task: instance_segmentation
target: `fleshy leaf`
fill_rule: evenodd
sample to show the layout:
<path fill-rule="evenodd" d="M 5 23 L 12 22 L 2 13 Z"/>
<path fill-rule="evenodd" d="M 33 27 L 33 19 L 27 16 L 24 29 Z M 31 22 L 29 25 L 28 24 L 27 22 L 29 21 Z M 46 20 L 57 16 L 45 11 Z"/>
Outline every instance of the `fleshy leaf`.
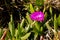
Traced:
<path fill-rule="evenodd" d="M 29 35 L 30 37 L 31 32 L 30 32 L 26 34 L 22 37 L 21 36 L 21 40 L 25 40 L 28 39 Z"/>
<path fill-rule="evenodd" d="M 58 28 L 57 23 L 56 13 L 54 16 L 54 29 L 57 30 L 57 26 Z"/>
<path fill-rule="evenodd" d="M 31 3 L 30 6 L 30 12 L 33 13 L 34 11 L 34 9 Z"/>

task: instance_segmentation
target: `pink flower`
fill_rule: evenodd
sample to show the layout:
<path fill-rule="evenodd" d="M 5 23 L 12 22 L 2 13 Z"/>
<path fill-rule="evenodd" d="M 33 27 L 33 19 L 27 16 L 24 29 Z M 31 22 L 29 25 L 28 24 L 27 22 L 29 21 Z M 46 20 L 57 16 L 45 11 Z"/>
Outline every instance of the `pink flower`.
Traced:
<path fill-rule="evenodd" d="M 40 22 L 44 21 L 44 13 L 40 11 L 39 13 L 38 11 L 33 13 L 30 15 L 30 17 L 31 19 L 36 21 L 40 21 Z"/>

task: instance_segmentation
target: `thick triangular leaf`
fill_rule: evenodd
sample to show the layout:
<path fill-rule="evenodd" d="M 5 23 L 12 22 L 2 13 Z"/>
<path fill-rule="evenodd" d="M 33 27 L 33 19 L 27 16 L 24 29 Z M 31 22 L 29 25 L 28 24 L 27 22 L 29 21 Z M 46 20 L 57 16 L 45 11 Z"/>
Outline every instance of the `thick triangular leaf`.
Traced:
<path fill-rule="evenodd" d="M 54 16 L 54 29 L 57 30 L 57 26 L 58 28 L 57 23 L 56 13 Z"/>
<path fill-rule="evenodd" d="M 31 32 L 30 32 L 26 34 L 22 37 L 21 36 L 21 40 L 25 40 L 28 39 L 29 35 L 30 37 Z"/>
<path fill-rule="evenodd" d="M 33 13 L 34 11 L 34 9 L 31 3 L 30 6 L 30 12 Z"/>
<path fill-rule="evenodd" d="M 9 29 L 11 33 L 11 36 L 14 37 L 15 31 L 14 27 L 15 29 L 13 19 L 12 15 L 10 15 L 11 18 L 9 24 Z"/>
<path fill-rule="evenodd" d="M 52 17 L 52 8 L 51 6 L 49 10 L 51 15 Z"/>
<path fill-rule="evenodd" d="M 30 25 L 32 22 L 33 22 L 30 17 L 29 12 L 28 14 L 27 12 L 26 17 Z"/>

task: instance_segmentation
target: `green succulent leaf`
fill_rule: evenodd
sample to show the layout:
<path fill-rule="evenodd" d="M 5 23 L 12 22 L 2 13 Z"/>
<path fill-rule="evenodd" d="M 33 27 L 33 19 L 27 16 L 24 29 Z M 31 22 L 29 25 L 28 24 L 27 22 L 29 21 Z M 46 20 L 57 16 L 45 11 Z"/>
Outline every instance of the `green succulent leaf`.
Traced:
<path fill-rule="evenodd" d="M 49 10 L 51 15 L 52 17 L 52 8 L 51 6 Z"/>
<path fill-rule="evenodd" d="M 46 8 L 44 5 L 43 14 L 45 12 Z"/>
<path fill-rule="evenodd" d="M 37 40 L 38 34 L 36 31 L 34 35 L 34 40 Z"/>
<path fill-rule="evenodd" d="M 31 32 L 28 33 L 26 33 L 22 38 L 21 36 L 21 40 L 25 40 L 28 39 L 29 35 L 30 37 Z"/>
<path fill-rule="evenodd" d="M 57 30 L 57 26 L 58 28 L 57 23 L 56 13 L 54 16 L 54 29 Z"/>
<path fill-rule="evenodd" d="M 22 36 L 22 32 L 24 32 L 24 28 L 23 28 L 25 20 L 24 17 L 21 22 L 22 23 L 18 23 L 18 32 L 19 36 Z"/>
<path fill-rule="evenodd" d="M 34 9 L 31 3 L 30 6 L 30 12 L 33 13 L 34 11 Z"/>
<path fill-rule="evenodd" d="M 9 24 L 9 29 L 11 33 L 11 36 L 14 37 L 15 31 L 15 29 L 13 19 L 12 15 L 10 15 L 11 17 Z"/>
<path fill-rule="evenodd" d="M 39 26 L 38 22 L 35 22 L 35 28 L 39 31 L 40 26 Z"/>
<path fill-rule="evenodd" d="M 33 22 L 30 17 L 29 13 L 27 13 L 26 16 L 27 20 L 29 23 L 30 24 Z"/>

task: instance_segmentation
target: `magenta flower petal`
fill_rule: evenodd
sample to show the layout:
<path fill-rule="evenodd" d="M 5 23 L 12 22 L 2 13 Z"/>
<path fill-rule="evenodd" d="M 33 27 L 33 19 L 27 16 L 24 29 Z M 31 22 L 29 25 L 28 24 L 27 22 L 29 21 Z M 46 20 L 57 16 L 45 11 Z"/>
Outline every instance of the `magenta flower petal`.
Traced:
<path fill-rule="evenodd" d="M 43 20 L 44 22 L 44 13 L 40 11 L 41 12 L 35 12 L 30 15 L 30 18 L 33 20 L 42 22 Z"/>

